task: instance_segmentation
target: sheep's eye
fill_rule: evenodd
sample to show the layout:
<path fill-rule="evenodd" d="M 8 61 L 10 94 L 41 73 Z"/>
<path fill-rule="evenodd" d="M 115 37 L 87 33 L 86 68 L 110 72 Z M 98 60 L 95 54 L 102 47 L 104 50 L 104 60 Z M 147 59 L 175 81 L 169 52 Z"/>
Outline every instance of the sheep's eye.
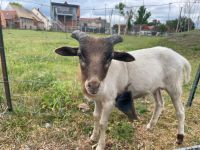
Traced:
<path fill-rule="evenodd" d="M 84 67 L 86 67 L 86 63 L 85 62 L 81 62 L 81 66 Z"/>
<path fill-rule="evenodd" d="M 80 64 L 84 64 L 82 65 L 80 66 L 84 66 L 86 63 L 86 61 L 84 57 L 81 53 L 78 53 L 79 58 L 80 62 Z"/>
<path fill-rule="evenodd" d="M 82 67 L 86 67 L 86 63 L 80 56 L 80 64 Z"/>

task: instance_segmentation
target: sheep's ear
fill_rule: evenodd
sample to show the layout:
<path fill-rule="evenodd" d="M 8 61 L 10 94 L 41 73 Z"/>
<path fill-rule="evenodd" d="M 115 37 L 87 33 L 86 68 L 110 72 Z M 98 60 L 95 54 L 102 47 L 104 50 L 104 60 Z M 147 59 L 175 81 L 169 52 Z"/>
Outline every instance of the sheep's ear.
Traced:
<path fill-rule="evenodd" d="M 62 47 L 58 48 L 54 51 L 58 54 L 64 56 L 77 56 L 78 52 L 78 49 L 80 48 L 75 47 L 77 48 L 67 47 Z"/>
<path fill-rule="evenodd" d="M 113 52 L 113 59 L 120 61 L 129 62 L 136 60 L 135 59 L 131 54 L 124 52 Z"/>

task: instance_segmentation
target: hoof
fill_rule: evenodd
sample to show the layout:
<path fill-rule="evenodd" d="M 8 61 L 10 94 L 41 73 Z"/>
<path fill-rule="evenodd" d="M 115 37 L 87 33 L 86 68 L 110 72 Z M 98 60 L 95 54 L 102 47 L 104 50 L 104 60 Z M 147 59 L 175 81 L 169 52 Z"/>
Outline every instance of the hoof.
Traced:
<path fill-rule="evenodd" d="M 184 135 L 182 134 L 177 134 L 177 139 L 176 143 L 179 144 L 179 145 L 183 143 Z"/>
<path fill-rule="evenodd" d="M 148 131 L 152 131 L 154 127 L 151 125 L 149 124 L 151 123 L 147 124 L 146 129 Z"/>
<path fill-rule="evenodd" d="M 93 143 L 98 141 L 99 137 L 98 135 L 94 134 L 93 133 L 90 137 L 90 141 Z"/>
<path fill-rule="evenodd" d="M 90 137 L 89 141 L 92 143 L 99 141 L 96 139 L 98 138 L 94 138 Z"/>

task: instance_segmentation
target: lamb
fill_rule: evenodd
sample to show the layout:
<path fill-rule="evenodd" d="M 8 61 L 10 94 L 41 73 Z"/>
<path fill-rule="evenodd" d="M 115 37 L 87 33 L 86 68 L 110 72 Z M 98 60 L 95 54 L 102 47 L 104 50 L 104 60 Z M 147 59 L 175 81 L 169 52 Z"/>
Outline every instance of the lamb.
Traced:
<path fill-rule="evenodd" d="M 151 119 L 147 126 L 147 129 L 152 129 L 156 124 L 164 106 L 164 103 L 161 94 L 161 90 L 165 90 L 170 96 L 173 104 L 175 108 L 178 121 L 178 126 L 177 143 L 180 144 L 183 142 L 184 134 L 184 126 L 185 114 L 183 105 L 181 101 L 182 89 L 182 84 L 183 80 L 187 83 L 190 78 L 191 67 L 188 61 L 182 56 L 176 52 L 168 48 L 162 47 L 156 47 L 129 52 L 118 52 L 114 51 L 114 45 L 123 41 L 122 37 L 118 35 L 114 35 L 106 38 L 94 38 L 81 31 L 74 31 L 72 34 L 72 38 L 76 39 L 80 45 L 79 47 L 61 47 L 55 50 L 56 53 L 63 56 L 77 56 L 79 57 L 84 94 L 89 98 L 94 100 L 95 106 L 93 115 L 94 117 L 94 127 L 93 132 L 90 138 L 93 142 L 98 140 L 98 144 L 95 150 L 103 150 L 105 147 L 105 133 L 107 126 L 109 117 L 112 110 L 116 103 L 116 97 L 122 93 L 131 92 L 133 99 L 141 97 L 148 94 L 152 94 L 155 100 L 155 108 Z"/>

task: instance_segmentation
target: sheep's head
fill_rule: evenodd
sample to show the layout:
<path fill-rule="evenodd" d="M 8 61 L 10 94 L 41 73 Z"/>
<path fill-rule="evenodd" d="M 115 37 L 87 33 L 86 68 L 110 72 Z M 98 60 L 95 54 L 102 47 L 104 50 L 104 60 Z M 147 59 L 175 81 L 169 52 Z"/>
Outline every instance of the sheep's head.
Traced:
<path fill-rule="evenodd" d="M 63 56 L 77 56 L 79 57 L 82 76 L 84 87 L 88 95 L 93 95 L 97 94 L 101 83 L 104 79 L 105 78 L 110 65 L 112 60 L 113 59 L 121 61 L 130 62 L 135 60 L 134 57 L 127 53 L 123 52 L 114 52 L 113 48 L 115 44 L 119 43 L 123 40 L 121 36 L 116 35 L 106 38 L 95 38 L 90 36 L 83 32 L 79 31 L 74 31 L 72 34 L 72 38 L 76 39 L 79 42 L 80 46 L 76 48 L 68 47 L 62 47 L 55 50 L 55 52 Z"/>

